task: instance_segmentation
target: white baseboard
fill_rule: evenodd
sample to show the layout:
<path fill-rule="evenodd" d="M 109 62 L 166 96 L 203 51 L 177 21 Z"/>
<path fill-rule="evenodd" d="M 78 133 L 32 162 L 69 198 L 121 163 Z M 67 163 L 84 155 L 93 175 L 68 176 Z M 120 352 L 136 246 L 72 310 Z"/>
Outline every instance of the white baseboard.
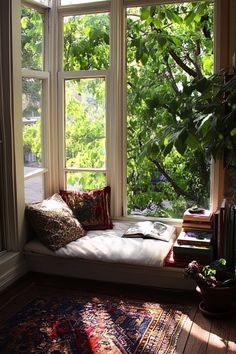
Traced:
<path fill-rule="evenodd" d="M 28 267 L 24 258 L 22 254 L 9 252 L 2 257 L 0 259 L 1 270 L 0 273 L 0 292 L 4 290 L 22 276 L 28 272 Z"/>

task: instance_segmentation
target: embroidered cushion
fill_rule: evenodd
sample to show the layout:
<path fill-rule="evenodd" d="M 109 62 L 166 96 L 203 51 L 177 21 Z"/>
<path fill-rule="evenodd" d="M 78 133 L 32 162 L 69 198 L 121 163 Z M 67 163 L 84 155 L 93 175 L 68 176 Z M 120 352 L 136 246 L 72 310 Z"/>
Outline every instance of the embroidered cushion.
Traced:
<path fill-rule="evenodd" d="M 60 194 L 69 207 L 71 208 L 75 216 L 86 230 L 108 229 L 112 229 L 113 227 L 112 221 L 110 215 L 110 187 L 106 185 L 106 187 L 85 192 L 69 191 L 65 191 L 61 190 Z"/>
<path fill-rule="evenodd" d="M 49 248 L 54 251 L 66 245 L 70 242 L 74 241 L 81 237 L 85 235 L 85 231 L 82 226 L 76 218 L 75 219 L 71 210 L 59 194 L 54 194 L 51 198 L 47 199 L 40 203 L 28 204 L 25 210 L 26 216 L 29 221 L 32 228 L 35 233 L 40 240 L 44 244 Z"/>

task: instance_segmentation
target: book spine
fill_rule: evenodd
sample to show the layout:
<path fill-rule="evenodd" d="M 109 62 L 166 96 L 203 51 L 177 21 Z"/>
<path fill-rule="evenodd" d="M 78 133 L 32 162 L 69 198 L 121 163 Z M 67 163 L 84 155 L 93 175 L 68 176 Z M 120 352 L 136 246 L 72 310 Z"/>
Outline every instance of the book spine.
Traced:
<path fill-rule="evenodd" d="M 186 219 L 186 221 L 201 222 L 211 222 L 212 216 L 209 217 L 205 216 L 200 217 L 198 216 L 184 215 L 183 218 L 184 222 Z"/>
<path fill-rule="evenodd" d="M 213 237 L 212 241 L 213 249 L 213 255 L 214 259 L 217 259 L 219 255 L 218 249 L 219 250 L 218 246 L 219 224 L 219 213 L 220 213 L 219 209 L 214 213 L 213 220 Z"/>
<path fill-rule="evenodd" d="M 211 241 L 209 240 L 206 241 L 200 240 L 182 239 L 184 240 L 177 240 L 178 244 L 181 245 L 190 245 L 203 246 L 207 246 L 211 244 Z"/>
<path fill-rule="evenodd" d="M 218 232 L 219 230 L 218 239 L 218 257 L 225 257 L 225 237 L 224 233 L 225 225 L 225 214 L 226 204 L 226 200 L 224 199 L 220 207 L 219 223 L 219 227 Z"/>
<path fill-rule="evenodd" d="M 182 228 L 185 230 L 206 230 L 210 231 L 211 230 L 212 232 L 212 224 L 208 224 L 192 223 L 185 223 L 185 221 L 182 225 Z"/>
<path fill-rule="evenodd" d="M 201 248 L 203 247 L 197 247 L 197 246 L 193 248 L 194 247 L 174 246 L 173 249 L 173 251 L 175 255 L 178 254 L 195 256 L 195 255 L 200 256 L 205 256 L 212 255 L 212 249 L 211 247 L 207 247 Z"/>

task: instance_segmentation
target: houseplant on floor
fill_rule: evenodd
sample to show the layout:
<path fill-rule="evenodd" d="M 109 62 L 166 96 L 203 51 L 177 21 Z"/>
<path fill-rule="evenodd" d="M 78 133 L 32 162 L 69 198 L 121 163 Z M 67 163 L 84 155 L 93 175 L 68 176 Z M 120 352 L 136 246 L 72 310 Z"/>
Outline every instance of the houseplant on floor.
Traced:
<path fill-rule="evenodd" d="M 222 258 L 215 261 L 208 265 L 204 266 L 193 260 L 184 271 L 184 277 L 189 278 L 196 280 L 197 285 L 196 290 L 200 293 L 202 297 L 202 301 L 199 305 L 200 310 L 206 315 L 213 316 L 221 316 L 230 313 L 232 306 L 234 300 L 236 300 L 236 279 L 235 272 L 228 272 L 226 265 L 226 260 Z"/>

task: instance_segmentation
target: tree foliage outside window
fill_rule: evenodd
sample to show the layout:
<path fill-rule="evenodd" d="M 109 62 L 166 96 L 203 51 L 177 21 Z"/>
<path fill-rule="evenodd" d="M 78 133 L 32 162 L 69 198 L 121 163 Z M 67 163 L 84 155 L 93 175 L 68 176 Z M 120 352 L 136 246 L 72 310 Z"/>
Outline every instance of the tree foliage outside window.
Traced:
<path fill-rule="evenodd" d="M 44 37 L 43 28 L 43 15 L 37 11 L 31 8 L 26 7 L 22 7 L 21 16 L 21 37 L 22 59 L 22 68 L 37 70 L 43 70 L 43 35 Z"/>
<path fill-rule="evenodd" d="M 108 14 L 94 14 L 90 15 L 85 15 L 65 17 L 64 20 L 64 71 L 85 70 L 98 70 L 107 69 L 109 65 L 109 30 L 110 26 Z"/>
<path fill-rule="evenodd" d="M 42 80 L 32 78 L 22 79 L 22 106 L 23 126 L 24 162 L 25 166 L 40 167 L 42 162 L 42 126 L 41 122 L 42 104 Z M 22 7 L 21 16 L 21 34 L 22 68 L 34 70 L 43 70 L 43 38 L 44 36 L 43 15 L 34 9 L 27 7 Z"/>
<path fill-rule="evenodd" d="M 106 118 L 105 107 L 105 82 L 104 78 L 95 78 L 89 79 L 65 80 L 65 134 L 66 168 L 88 168 L 105 169 L 106 165 L 106 142 L 105 137 L 106 131 L 105 116 Z M 68 173 L 66 179 L 68 185 L 80 190 L 87 190 L 93 188 L 101 187 L 105 183 L 104 174 L 100 173 L 94 173 L 85 172 L 81 173 Z"/>
<path fill-rule="evenodd" d="M 195 132 L 191 125 L 194 119 L 193 100 L 202 92 L 195 90 L 189 91 L 189 85 L 200 86 L 204 78 L 212 75 L 213 65 L 213 4 L 206 2 L 193 3 L 161 5 L 127 9 L 127 51 L 128 73 L 127 85 L 128 91 L 128 149 L 127 153 L 128 167 L 127 181 L 128 193 L 128 210 L 131 214 L 135 210 L 145 215 L 181 217 L 185 209 L 191 205 L 196 204 L 207 207 L 209 206 L 210 161 L 200 147 L 193 153 L 189 147 L 196 147 L 198 143 Z"/>

